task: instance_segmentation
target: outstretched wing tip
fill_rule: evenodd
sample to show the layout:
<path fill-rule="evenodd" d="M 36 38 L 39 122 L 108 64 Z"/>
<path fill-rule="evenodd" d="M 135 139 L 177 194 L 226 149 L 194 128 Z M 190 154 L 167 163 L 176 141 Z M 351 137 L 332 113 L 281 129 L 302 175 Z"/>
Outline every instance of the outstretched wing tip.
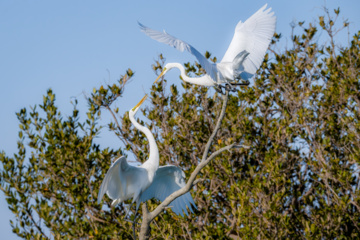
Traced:
<path fill-rule="evenodd" d="M 141 31 L 144 32 L 146 31 L 147 27 L 138 21 L 137 22 Z"/>

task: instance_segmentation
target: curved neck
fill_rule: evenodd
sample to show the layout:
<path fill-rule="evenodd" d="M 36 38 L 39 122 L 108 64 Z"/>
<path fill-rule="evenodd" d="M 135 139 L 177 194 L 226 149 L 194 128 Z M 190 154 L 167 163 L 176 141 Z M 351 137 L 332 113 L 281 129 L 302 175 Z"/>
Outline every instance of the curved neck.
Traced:
<path fill-rule="evenodd" d="M 136 128 L 145 134 L 149 142 L 149 146 L 150 152 L 148 160 L 146 160 L 143 164 L 144 168 L 146 165 L 148 169 L 154 172 L 158 169 L 159 165 L 159 153 L 157 145 L 154 137 L 150 130 L 146 127 L 141 125 L 135 120 L 134 116 L 136 112 L 132 114 L 129 111 L 129 117 L 135 128 Z"/>
<path fill-rule="evenodd" d="M 192 84 L 200 85 L 205 86 L 214 86 L 215 84 L 215 83 L 211 78 L 209 75 L 205 74 L 204 76 L 192 78 L 187 76 L 184 68 L 183 65 L 182 65 L 178 63 L 170 63 L 165 66 L 165 67 L 169 68 L 169 71 L 172 68 L 177 68 L 179 69 L 181 74 L 180 74 L 183 80 Z"/>

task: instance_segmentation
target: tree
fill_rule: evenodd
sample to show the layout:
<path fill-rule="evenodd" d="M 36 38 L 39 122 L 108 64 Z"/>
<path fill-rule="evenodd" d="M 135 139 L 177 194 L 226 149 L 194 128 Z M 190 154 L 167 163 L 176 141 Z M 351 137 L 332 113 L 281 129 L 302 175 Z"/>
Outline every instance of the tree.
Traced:
<path fill-rule="evenodd" d="M 251 239 L 258 238 L 265 239 L 282 238 L 297 239 L 360 238 L 360 195 L 359 191 L 360 131 L 360 81 L 360 32 L 354 35 L 348 47 L 337 47 L 334 37 L 338 32 L 335 22 L 339 12 L 338 8 L 333 18 L 329 13 L 319 18 L 319 22 L 305 27 L 303 22 L 297 23 L 300 33 L 291 35 L 292 46 L 284 50 L 276 50 L 276 42 L 280 35 L 276 35 L 271 49 L 256 77 L 252 86 L 228 95 L 224 117 L 209 149 L 209 155 L 234 144 L 242 144 L 251 147 L 223 151 L 199 172 L 195 185 L 191 191 L 198 208 L 195 214 L 183 218 L 174 214 L 167 208 L 152 220 L 149 233 L 153 239 Z M 121 96 L 132 73 L 129 69 L 116 84 L 95 89 L 88 100 L 89 106 L 86 120 L 81 123 L 75 102 L 72 116 L 64 118 L 55 105 L 55 95 L 49 90 L 38 113 L 37 106 L 29 110 L 23 109 L 17 114 L 20 124 L 18 151 L 12 158 L 1 152 L 1 188 L 6 195 L 9 207 L 18 219 L 12 224 L 13 230 L 19 237 L 41 239 L 51 238 L 58 239 L 69 238 L 132 239 L 131 223 L 123 220 L 124 209 L 120 204 L 115 208 L 102 208 L 96 202 L 97 193 L 103 177 L 115 157 L 129 150 L 141 160 L 145 160 L 148 153 L 147 139 L 140 132 L 132 130 L 127 113 L 121 115 L 111 104 Z M 216 121 L 223 105 L 223 97 L 204 87 L 186 84 L 166 86 L 167 80 L 151 88 L 151 102 L 143 112 L 158 143 L 160 154 L 160 164 L 168 163 L 180 166 L 185 172 L 188 179 L 201 161 L 209 140 L 216 127 Z M 114 120 L 107 125 L 119 138 L 125 147 L 114 150 L 99 147 L 93 141 L 101 129 L 99 121 L 102 111 L 111 111 Z M 198 64 L 186 63 L 188 74 L 202 75 L 203 71 Z M 139 212 L 153 211 L 160 203 L 151 199 Z M 324 43 L 317 42 L 318 30 L 329 37 Z M 164 60 L 161 56 L 154 66 L 155 71 L 161 70 Z M 106 205 L 110 207 L 110 199 L 105 198 Z"/>

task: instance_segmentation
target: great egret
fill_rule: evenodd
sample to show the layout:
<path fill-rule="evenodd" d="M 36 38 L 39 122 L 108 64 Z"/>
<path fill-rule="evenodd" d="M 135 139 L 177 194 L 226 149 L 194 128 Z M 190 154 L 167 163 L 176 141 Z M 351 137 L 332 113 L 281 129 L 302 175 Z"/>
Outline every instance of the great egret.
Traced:
<path fill-rule="evenodd" d="M 149 141 L 150 149 L 149 159 L 140 166 L 133 166 L 128 164 L 126 158 L 123 156 L 118 158 L 112 165 L 106 174 L 99 191 L 98 196 L 99 205 L 105 192 L 113 201 L 111 205 L 112 207 L 128 199 L 133 199 L 130 208 L 135 201 L 136 203 L 136 213 L 139 207 L 140 202 L 144 202 L 152 198 L 156 198 L 161 201 L 174 192 L 185 186 L 185 174 L 180 168 L 170 165 L 159 167 L 159 153 L 155 139 L 150 130 L 144 126 L 140 125 L 135 119 L 134 116 L 139 109 L 140 105 L 143 103 L 147 96 L 147 94 L 136 106 L 129 111 L 129 116 L 130 120 L 137 129 L 144 133 Z M 177 214 L 183 216 L 183 211 L 187 214 L 186 205 L 192 213 L 191 203 L 196 208 L 193 200 L 189 192 L 174 200 L 170 205 L 172 206 L 172 210 Z"/>
<path fill-rule="evenodd" d="M 147 35 L 153 39 L 171 46 L 180 51 L 186 50 L 194 55 L 205 70 L 207 74 L 198 78 L 190 78 L 185 73 L 184 67 L 178 63 L 169 63 L 165 65 L 162 72 L 155 81 L 155 82 L 168 71 L 175 67 L 180 70 L 182 79 L 187 82 L 194 84 L 206 86 L 215 86 L 217 90 L 221 89 L 221 85 L 224 84 L 231 89 L 233 89 L 232 85 L 249 85 L 248 79 L 252 77 L 260 66 L 262 62 L 275 30 L 276 18 L 270 8 L 266 9 L 266 4 L 243 23 L 240 20 L 236 26 L 233 38 L 221 62 L 215 64 L 208 61 L 202 54 L 189 44 L 166 33 L 153 30 L 139 23 L 141 30 Z M 241 79 L 245 80 L 247 83 L 236 83 Z"/>

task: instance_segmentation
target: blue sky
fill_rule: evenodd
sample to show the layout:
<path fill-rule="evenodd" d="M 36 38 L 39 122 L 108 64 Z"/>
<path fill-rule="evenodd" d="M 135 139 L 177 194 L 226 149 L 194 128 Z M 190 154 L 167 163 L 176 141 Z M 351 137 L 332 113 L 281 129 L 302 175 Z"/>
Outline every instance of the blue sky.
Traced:
<path fill-rule="evenodd" d="M 56 95 L 56 102 L 62 113 L 70 115 L 72 108 L 70 101 L 75 97 L 79 100 L 79 107 L 83 116 L 86 110 L 86 102 L 83 93 L 90 93 L 94 87 L 115 81 L 130 67 L 135 73 L 133 80 L 127 87 L 124 96 L 117 104 L 121 114 L 135 105 L 150 88 L 156 76 L 151 69 L 151 65 L 160 53 L 164 54 L 168 62 L 180 62 L 195 61 L 194 57 L 188 53 L 181 53 L 172 48 L 151 39 L 138 30 L 137 20 L 149 27 L 159 30 L 165 29 L 169 33 L 191 44 L 201 52 L 210 51 L 213 55 L 221 59 L 231 40 L 235 26 L 239 20 L 245 20 L 266 3 L 273 9 L 277 17 L 276 31 L 284 36 L 280 46 L 285 48 L 291 31 L 289 23 L 293 20 L 311 22 L 324 13 L 321 8 L 325 5 L 331 10 L 340 6 L 341 11 L 340 20 L 350 19 L 350 36 L 360 29 L 360 1 L 356 0 L 343 1 L 339 0 L 269 1 L 202 1 L 121 1 L 66 1 L 14 0 L 10 1 L 0 0 L 0 81 L 1 85 L 0 106 L 1 110 L 0 127 L 0 151 L 4 151 L 9 155 L 15 152 L 17 147 L 18 123 L 15 113 L 24 107 L 29 107 L 42 102 L 42 97 L 48 88 L 52 88 Z M 3 239 L 19 239 L 11 231 L 9 219 L 14 219 L 7 207 L 4 194 L 0 192 L 0 231 Z M 116 147 L 120 142 L 115 138 L 104 133 L 99 140 L 103 147 Z M 169 73 L 167 78 L 178 82 L 178 73 L 175 69 Z M 347 35 L 345 30 L 338 38 L 343 44 L 347 44 Z M 105 115 L 101 123 L 106 124 L 107 120 Z"/>

